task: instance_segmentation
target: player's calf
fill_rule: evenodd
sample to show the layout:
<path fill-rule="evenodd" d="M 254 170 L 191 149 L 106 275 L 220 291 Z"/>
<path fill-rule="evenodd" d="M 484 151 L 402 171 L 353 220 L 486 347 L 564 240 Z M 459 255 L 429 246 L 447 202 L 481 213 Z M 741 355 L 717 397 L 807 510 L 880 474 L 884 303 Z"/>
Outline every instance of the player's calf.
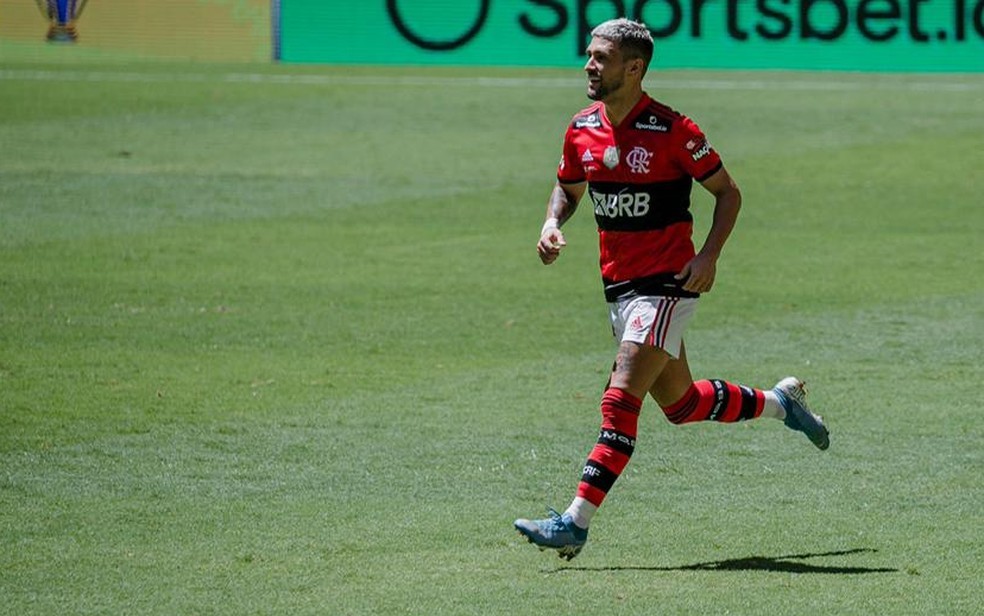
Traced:
<path fill-rule="evenodd" d="M 762 414 L 765 403 L 765 393 L 759 390 L 721 380 L 716 379 L 696 381 L 692 383 L 682 398 L 673 404 L 661 407 L 670 423 L 681 424 L 702 421 L 713 421 L 729 423 L 757 418 Z"/>

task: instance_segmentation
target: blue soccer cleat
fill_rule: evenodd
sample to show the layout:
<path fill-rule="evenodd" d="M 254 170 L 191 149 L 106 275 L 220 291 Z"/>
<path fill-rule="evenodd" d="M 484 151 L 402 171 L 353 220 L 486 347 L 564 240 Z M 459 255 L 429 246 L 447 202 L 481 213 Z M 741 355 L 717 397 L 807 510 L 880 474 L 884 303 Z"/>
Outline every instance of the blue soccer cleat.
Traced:
<path fill-rule="evenodd" d="M 825 451 L 829 446 L 829 433 L 823 422 L 822 418 L 812 413 L 806 403 L 804 382 L 795 377 L 785 377 L 772 390 L 776 395 L 786 414 L 784 422 L 787 427 L 804 433 L 817 448 Z"/>
<path fill-rule="evenodd" d="M 566 514 L 561 514 L 550 508 L 550 518 L 537 520 L 517 519 L 514 523 L 515 528 L 532 543 L 538 546 L 541 550 L 550 549 L 557 550 L 559 557 L 571 560 L 580 552 L 587 539 L 588 530 L 576 526 L 570 516 Z"/>

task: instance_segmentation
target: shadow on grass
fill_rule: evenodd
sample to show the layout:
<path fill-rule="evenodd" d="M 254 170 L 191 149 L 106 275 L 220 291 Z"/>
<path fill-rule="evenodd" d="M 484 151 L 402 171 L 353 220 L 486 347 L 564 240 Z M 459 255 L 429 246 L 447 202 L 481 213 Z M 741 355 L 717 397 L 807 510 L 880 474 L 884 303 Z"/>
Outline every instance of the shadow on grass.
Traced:
<path fill-rule="evenodd" d="M 676 566 L 621 566 L 599 567 L 560 567 L 554 572 L 575 571 L 587 571 L 591 572 L 612 571 L 762 571 L 804 574 L 835 574 L 846 575 L 899 572 L 894 568 L 885 568 L 813 565 L 802 561 L 814 558 L 842 556 L 865 553 L 874 553 L 878 550 L 867 548 L 849 550 L 776 556 L 756 556 Z"/>

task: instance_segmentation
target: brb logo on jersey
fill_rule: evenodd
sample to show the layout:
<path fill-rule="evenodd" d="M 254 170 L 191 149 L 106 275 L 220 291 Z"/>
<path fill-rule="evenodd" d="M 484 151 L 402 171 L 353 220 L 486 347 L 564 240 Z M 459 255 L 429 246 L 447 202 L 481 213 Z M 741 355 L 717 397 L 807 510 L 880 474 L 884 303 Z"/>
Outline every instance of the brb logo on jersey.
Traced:
<path fill-rule="evenodd" d="M 602 218 L 638 218 L 646 216 L 650 212 L 651 194 L 647 192 L 630 192 L 623 190 L 617 193 L 608 193 L 595 190 L 589 186 L 589 194 L 593 204 L 595 216 Z"/>
<path fill-rule="evenodd" d="M 638 174 L 649 173 L 649 164 L 653 154 L 649 151 L 639 146 L 635 146 L 626 156 L 626 161 L 629 165 L 632 172 Z"/>

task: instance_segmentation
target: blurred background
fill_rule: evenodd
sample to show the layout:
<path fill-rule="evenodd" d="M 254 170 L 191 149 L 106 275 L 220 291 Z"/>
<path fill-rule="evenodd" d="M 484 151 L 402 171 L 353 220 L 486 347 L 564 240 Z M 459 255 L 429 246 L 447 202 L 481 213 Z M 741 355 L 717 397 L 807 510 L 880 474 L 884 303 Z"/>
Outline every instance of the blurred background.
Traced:
<path fill-rule="evenodd" d="M 68 59 L 82 55 L 100 55 L 128 60 L 141 58 L 154 59 L 183 59 L 217 61 L 268 61 L 271 57 L 271 2 L 267 0 L 91 0 L 85 3 L 62 2 L 82 9 L 76 20 L 78 38 L 73 44 L 47 45 L 47 36 L 50 25 L 57 17 L 48 18 L 48 0 L 4 0 L 0 5 L 0 53 L 6 58 Z"/>
<path fill-rule="evenodd" d="M 666 68 L 709 68 L 953 72 L 984 71 L 984 0 L 739 0 L 735 2 L 687 2 L 683 0 L 392 0 L 368 2 L 329 0 L 6 0 L 0 4 L 0 54 L 5 58 L 70 59 L 80 54 L 109 56 L 122 59 L 149 58 L 249 62 L 273 61 L 334 64 L 431 64 L 565 67 L 578 65 L 591 26 L 611 17 L 625 16 L 646 22 L 657 39 L 657 65 Z M 70 51 L 45 49 L 44 43 L 57 27 L 68 27 L 76 37 Z"/>

